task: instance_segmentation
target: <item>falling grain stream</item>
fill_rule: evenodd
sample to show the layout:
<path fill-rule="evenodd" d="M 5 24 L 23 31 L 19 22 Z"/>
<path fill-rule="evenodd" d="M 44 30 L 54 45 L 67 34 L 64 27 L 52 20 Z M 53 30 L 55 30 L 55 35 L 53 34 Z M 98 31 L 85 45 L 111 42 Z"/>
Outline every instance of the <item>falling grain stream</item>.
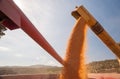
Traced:
<path fill-rule="evenodd" d="M 60 78 L 58 79 L 87 79 L 87 74 L 85 64 L 85 58 L 86 42 L 86 32 L 87 28 L 86 23 L 83 18 L 79 18 L 76 23 L 71 33 L 68 43 L 66 51 L 66 55 L 64 59 L 64 63 L 65 63 L 62 71 L 60 75 Z"/>

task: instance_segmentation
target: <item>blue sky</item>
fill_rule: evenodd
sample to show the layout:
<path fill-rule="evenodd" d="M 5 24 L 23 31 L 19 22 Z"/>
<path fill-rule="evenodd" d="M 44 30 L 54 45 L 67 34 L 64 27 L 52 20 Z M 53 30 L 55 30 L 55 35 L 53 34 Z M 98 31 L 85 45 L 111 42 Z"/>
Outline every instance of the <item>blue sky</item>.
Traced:
<path fill-rule="evenodd" d="M 14 0 L 15 2 L 21 9 L 30 20 L 41 33 L 52 46 L 58 53 L 63 59 L 65 55 L 65 51 L 68 39 L 69 39 L 70 33 L 75 23 L 75 19 L 71 16 L 71 12 L 74 10 L 75 6 L 79 6 L 81 5 L 85 6 L 90 13 L 101 23 L 105 29 L 112 37 L 116 42 L 120 42 L 120 8 L 120 0 L 72 0 Z M 19 29 L 11 31 L 9 30 L 5 31 L 6 35 L 1 38 L 0 41 L 0 66 L 9 65 L 27 65 L 40 64 L 49 65 L 60 66 L 60 64 L 44 50 L 26 34 L 20 29 Z M 109 59 L 115 59 L 116 57 L 99 39 L 90 29 L 88 29 L 87 36 L 87 51 L 85 55 L 86 55 L 86 60 L 87 64 L 89 62 L 102 60 Z"/>

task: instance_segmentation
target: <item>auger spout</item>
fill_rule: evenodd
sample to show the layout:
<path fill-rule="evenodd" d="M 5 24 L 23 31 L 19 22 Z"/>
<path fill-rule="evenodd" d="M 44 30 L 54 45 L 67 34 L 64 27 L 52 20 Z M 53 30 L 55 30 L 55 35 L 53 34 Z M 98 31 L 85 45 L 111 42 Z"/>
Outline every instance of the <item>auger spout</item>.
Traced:
<path fill-rule="evenodd" d="M 52 47 L 42 35 L 35 27 L 30 21 L 24 14 L 17 6 L 13 1 L 14 0 L 0 0 L 0 25 L 8 28 L 11 30 L 13 30 L 19 28 L 20 28 L 27 34 L 37 43 L 44 49 L 52 56 L 60 63 L 63 64 L 63 60 L 62 59 Z"/>

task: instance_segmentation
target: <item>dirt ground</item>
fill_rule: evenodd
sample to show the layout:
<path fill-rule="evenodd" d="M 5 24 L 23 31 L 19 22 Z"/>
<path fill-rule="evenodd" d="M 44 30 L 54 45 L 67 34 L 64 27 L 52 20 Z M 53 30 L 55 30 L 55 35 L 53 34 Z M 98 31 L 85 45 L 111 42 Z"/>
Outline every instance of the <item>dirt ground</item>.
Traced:
<path fill-rule="evenodd" d="M 49 74 L 51 75 L 45 74 L 38 74 L 34 75 L 4 75 L 2 76 L 1 74 L 0 79 L 60 79 L 58 77 L 60 76 L 57 74 Z M 88 79 L 120 79 L 120 74 L 114 73 L 100 73 L 98 74 L 94 73 L 90 73 L 92 74 L 88 74 Z"/>
<path fill-rule="evenodd" d="M 116 73 L 100 73 L 98 74 L 94 73 L 90 73 L 92 74 L 88 74 L 88 77 L 91 79 L 120 79 L 120 74 Z"/>

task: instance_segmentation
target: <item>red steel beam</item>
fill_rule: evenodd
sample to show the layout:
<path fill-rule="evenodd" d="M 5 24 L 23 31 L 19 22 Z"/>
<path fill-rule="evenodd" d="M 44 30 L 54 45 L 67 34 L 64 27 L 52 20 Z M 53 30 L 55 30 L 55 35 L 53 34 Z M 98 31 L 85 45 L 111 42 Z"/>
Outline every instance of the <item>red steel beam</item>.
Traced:
<path fill-rule="evenodd" d="M 16 5 L 13 1 L 14 0 L 0 0 L 0 19 L 2 20 L 2 24 L 1 25 L 5 26 L 12 30 L 18 28 L 20 28 L 26 33 L 35 41 L 44 49 L 51 55 L 60 63 L 63 64 L 63 60 L 62 59 L 52 47 L 47 41 L 35 27 L 30 21 L 24 14 Z"/>

